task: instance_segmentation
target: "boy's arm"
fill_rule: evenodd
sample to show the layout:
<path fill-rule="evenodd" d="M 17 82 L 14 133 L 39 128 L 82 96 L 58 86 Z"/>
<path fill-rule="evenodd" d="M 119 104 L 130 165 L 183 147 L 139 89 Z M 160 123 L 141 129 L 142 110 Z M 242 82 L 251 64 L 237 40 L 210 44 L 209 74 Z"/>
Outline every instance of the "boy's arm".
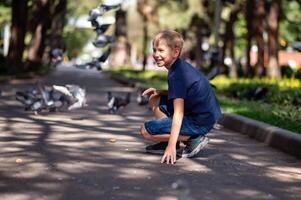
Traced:
<path fill-rule="evenodd" d="M 174 164 L 176 161 L 176 144 L 179 136 L 180 130 L 182 123 L 184 112 L 184 99 L 180 98 L 173 99 L 174 111 L 172 123 L 170 137 L 168 142 L 168 146 L 166 148 L 163 156 L 161 160 L 161 164 L 162 163 L 166 160 L 167 164 L 172 163 L 170 164 Z"/>

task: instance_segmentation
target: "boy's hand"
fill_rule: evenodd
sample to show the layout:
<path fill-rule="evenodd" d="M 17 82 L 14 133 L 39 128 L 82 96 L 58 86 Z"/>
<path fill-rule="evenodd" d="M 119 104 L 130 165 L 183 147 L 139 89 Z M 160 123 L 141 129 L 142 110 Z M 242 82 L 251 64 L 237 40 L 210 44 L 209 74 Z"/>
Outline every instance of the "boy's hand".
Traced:
<path fill-rule="evenodd" d="M 168 145 L 165 150 L 164 154 L 161 160 L 161 163 L 164 163 L 165 160 L 167 164 L 172 164 L 176 163 L 176 146 L 172 146 Z"/>
<path fill-rule="evenodd" d="M 143 96 L 147 95 L 147 97 L 148 95 L 150 99 L 155 96 L 156 96 L 160 95 L 159 91 L 157 89 L 153 88 L 149 88 L 143 92 L 142 95 Z"/>

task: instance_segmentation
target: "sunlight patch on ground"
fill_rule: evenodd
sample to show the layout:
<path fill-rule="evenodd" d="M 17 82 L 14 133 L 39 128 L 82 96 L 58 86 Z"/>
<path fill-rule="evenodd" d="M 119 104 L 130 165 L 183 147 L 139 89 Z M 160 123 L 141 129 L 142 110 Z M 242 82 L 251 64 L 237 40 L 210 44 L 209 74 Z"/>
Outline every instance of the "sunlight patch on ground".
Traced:
<path fill-rule="evenodd" d="M 272 167 L 267 167 L 270 169 L 266 175 L 267 176 L 275 179 L 282 182 L 300 182 L 301 184 L 301 177 L 300 168 L 294 167 L 276 166 L 270 166 Z"/>
<path fill-rule="evenodd" d="M 121 178 L 130 179 L 146 179 L 152 175 L 153 173 L 151 171 L 143 169 L 136 168 L 130 167 L 132 168 L 122 168 L 118 169 L 119 173 L 120 173 L 119 177 Z"/>

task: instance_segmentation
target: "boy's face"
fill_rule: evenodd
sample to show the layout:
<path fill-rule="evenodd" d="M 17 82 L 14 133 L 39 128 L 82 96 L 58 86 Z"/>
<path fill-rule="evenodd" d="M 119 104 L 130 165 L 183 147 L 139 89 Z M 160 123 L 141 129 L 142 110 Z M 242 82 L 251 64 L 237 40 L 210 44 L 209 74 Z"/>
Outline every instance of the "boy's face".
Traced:
<path fill-rule="evenodd" d="M 168 69 L 169 69 L 173 62 L 178 58 L 180 50 L 177 48 L 173 48 L 169 47 L 164 39 L 159 39 L 153 42 L 153 57 L 158 67 L 164 67 Z"/>

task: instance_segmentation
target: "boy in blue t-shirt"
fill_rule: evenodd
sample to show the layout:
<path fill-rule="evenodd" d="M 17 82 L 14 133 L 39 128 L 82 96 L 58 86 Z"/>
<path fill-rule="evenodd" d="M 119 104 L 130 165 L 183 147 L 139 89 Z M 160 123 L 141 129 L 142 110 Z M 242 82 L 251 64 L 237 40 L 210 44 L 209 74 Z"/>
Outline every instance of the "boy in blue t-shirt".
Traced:
<path fill-rule="evenodd" d="M 145 122 L 140 131 L 143 137 L 146 139 L 160 142 L 146 147 L 146 152 L 153 153 L 164 154 L 160 163 L 174 164 L 176 161 L 177 150 L 179 150 L 179 142 L 182 141 L 186 146 L 183 150 L 182 157 L 194 157 L 208 142 L 208 138 L 205 136 L 212 128 L 221 115 L 220 107 L 213 90 L 210 85 L 206 77 L 200 72 L 188 63 L 179 57 L 184 43 L 182 36 L 177 32 L 169 30 L 158 32 L 153 41 L 153 57 L 158 67 L 165 67 L 168 71 L 167 82 L 168 80 L 168 92 L 160 91 L 154 88 L 150 88 L 144 91 L 142 95 L 148 95 L 150 105 L 157 119 Z"/>

